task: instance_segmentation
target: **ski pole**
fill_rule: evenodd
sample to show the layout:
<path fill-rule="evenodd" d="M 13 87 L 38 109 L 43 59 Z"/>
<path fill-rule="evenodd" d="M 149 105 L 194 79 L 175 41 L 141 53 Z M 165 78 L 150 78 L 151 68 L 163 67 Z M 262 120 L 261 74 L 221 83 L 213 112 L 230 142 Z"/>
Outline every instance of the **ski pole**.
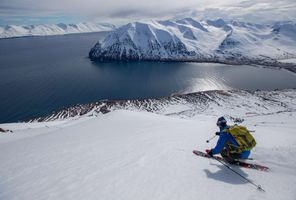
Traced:
<path fill-rule="evenodd" d="M 205 141 L 208 143 L 210 142 L 208 141 L 210 141 L 216 137 L 216 135 L 213 136 L 213 137 Z"/>
<path fill-rule="evenodd" d="M 259 185 L 255 184 L 255 183 L 239 173 L 231 168 L 231 167 L 219 160 L 214 157 L 211 158 L 213 158 L 222 164 L 230 170 L 241 177 L 242 178 L 246 180 L 248 182 L 253 185 L 260 191 L 266 192 L 265 191 L 261 186 L 262 185 Z"/>

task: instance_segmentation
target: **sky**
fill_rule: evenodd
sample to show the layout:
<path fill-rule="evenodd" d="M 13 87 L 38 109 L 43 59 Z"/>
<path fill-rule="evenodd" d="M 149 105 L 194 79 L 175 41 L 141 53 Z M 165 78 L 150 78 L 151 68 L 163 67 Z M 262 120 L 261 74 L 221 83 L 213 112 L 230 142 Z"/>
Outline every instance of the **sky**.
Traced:
<path fill-rule="evenodd" d="M 124 23 L 130 21 L 135 21 L 145 19 L 165 19 L 177 17 L 194 17 L 198 19 L 213 19 L 222 18 L 228 20 L 230 19 L 251 22 L 256 22 L 267 23 L 275 21 L 295 21 L 296 17 L 296 0 L 230 0 L 149 0 L 87 0 L 0 0 L 0 25 L 15 24 L 30 24 L 53 23 L 75 23 L 85 21 L 91 21 L 117 23 Z"/>

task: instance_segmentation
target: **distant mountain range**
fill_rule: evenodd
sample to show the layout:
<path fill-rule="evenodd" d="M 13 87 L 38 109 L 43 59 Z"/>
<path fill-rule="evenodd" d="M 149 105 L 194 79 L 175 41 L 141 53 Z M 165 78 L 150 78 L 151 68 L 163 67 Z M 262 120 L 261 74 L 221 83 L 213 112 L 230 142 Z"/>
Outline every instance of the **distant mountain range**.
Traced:
<path fill-rule="evenodd" d="M 190 18 L 183 18 L 185 19 L 160 21 L 138 22 L 130 23 L 116 29 L 106 36 L 103 40 L 98 42 L 89 52 L 89 57 L 93 60 L 105 61 L 106 60 L 145 60 L 168 61 L 174 61 L 221 62 L 237 64 L 249 64 L 254 62 L 255 64 L 276 63 L 278 59 L 296 58 L 296 24 L 292 22 L 279 23 L 272 25 L 264 25 L 247 23 L 235 21 L 226 22 L 222 19 L 202 21 L 200 22 Z"/>
<path fill-rule="evenodd" d="M 0 38 L 10 38 L 14 37 L 33 36 L 37 36 L 58 35 L 68 34 L 79 33 L 95 32 L 104 31 L 110 31 L 115 29 L 115 26 L 111 24 L 105 23 L 97 23 L 83 22 L 85 23 L 69 24 L 60 23 L 58 24 L 51 24 L 29 25 L 9 25 L 2 27 L 0 25 Z"/>

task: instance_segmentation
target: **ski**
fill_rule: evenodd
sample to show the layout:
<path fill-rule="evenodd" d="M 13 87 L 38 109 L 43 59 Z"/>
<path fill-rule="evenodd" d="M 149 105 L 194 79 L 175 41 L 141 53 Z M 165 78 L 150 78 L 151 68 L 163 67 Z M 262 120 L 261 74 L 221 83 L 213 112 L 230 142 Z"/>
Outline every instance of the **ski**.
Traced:
<path fill-rule="evenodd" d="M 254 169 L 256 170 L 268 172 L 270 169 L 268 167 L 256 164 L 243 162 L 244 161 L 237 161 L 236 163 L 232 164 L 231 164 L 226 161 L 221 157 L 219 156 L 215 156 L 211 157 L 206 153 L 201 151 L 195 150 L 193 150 L 193 152 L 194 154 L 202 157 L 209 158 L 213 159 L 213 158 L 217 160 L 222 161 L 227 164 L 228 164 L 241 167 L 245 168 Z"/>

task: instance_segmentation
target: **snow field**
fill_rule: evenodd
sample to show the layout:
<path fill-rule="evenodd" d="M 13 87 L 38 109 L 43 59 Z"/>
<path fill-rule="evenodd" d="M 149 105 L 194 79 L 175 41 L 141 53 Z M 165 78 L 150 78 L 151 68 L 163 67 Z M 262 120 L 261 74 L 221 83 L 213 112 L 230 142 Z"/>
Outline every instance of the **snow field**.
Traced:
<path fill-rule="evenodd" d="M 262 193 L 216 161 L 198 157 L 192 154 L 193 149 L 203 150 L 215 146 L 215 139 L 209 145 L 205 141 L 212 136 L 215 131 L 216 116 L 206 115 L 197 116 L 193 119 L 183 119 L 175 118 L 143 112 L 125 111 L 120 110 L 103 115 L 73 120 L 43 123 L 21 124 L 2 124 L 1 127 L 13 130 L 14 133 L 0 134 L 0 199 L 10 200 L 15 199 L 156 199 L 219 199 L 223 197 L 230 199 L 261 199 L 296 199 L 296 174 L 295 170 L 296 159 L 291 156 L 296 151 L 295 120 L 295 112 L 253 117 L 245 117 L 245 124 L 251 130 L 255 130 L 254 135 L 258 143 L 252 155 L 256 162 L 270 167 L 271 171 L 267 173 L 249 169 L 233 168 L 262 186 L 266 193 Z"/>

